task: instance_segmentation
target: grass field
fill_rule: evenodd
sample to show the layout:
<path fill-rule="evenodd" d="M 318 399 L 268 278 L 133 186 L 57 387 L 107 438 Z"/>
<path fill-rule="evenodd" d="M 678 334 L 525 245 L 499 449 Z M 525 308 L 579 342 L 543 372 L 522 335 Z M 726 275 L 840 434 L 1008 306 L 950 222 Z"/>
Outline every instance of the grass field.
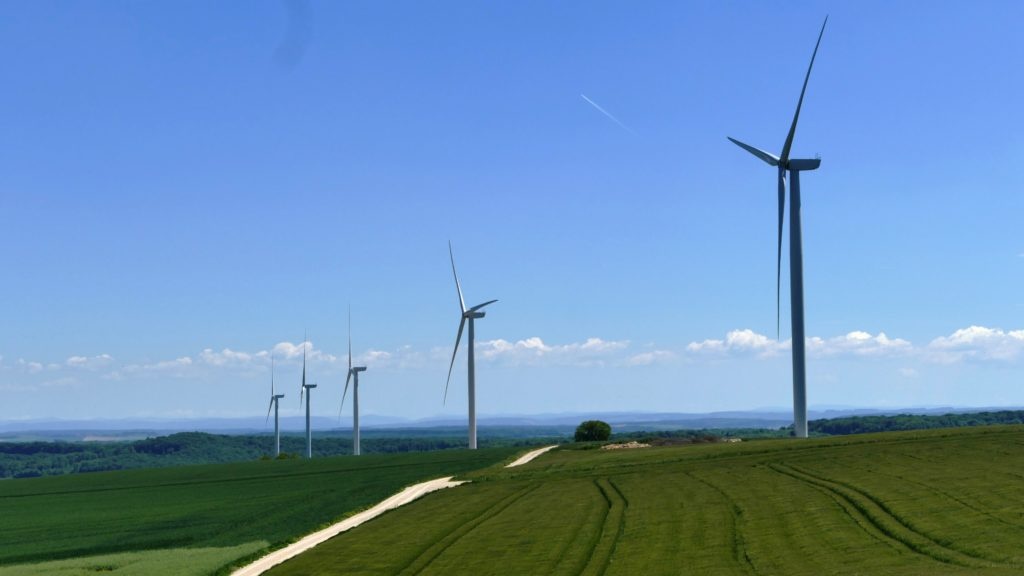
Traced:
<path fill-rule="evenodd" d="M 770 440 L 742 443 L 611 451 L 556 450 L 521 468 L 506 470 L 495 467 L 472 474 L 473 484 L 437 493 L 338 537 L 272 570 L 272 575 L 389 574 L 709 574 L 902 574 L 1024 574 L 1024 427 L 1014 426 L 883 434 L 807 440 Z"/>
<path fill-rule="evenodd" d="M 119 574 L 210 574 L 237 559 L 285 543 L 381 500 L 407 486 L 428 479 L 464 473 L 510 459 L 518 451 L 515 447 L 474 451 L 458 450 L 423 453 L 258 462 L 112 472 L 0 482 L 0 576 L 31 574 L 85 574 L 101 572 Z"/>

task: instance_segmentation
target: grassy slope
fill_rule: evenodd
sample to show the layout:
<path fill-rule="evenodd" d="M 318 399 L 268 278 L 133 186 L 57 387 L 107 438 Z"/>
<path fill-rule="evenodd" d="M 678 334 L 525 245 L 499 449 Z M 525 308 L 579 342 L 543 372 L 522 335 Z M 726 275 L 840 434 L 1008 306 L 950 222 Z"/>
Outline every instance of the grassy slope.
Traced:
<path fill-rule="evenodd" d="M 619 451 L 556 451 L 518 470 L 493 468 L 477 473 L 473 484 L 436 494 L 336 538 L 270 572 L 275 575 L 328 574 L 896 574 L 1024 574 L 1024 427 L 1015 426 L 883 434 L 801 441 L 786 440 Z"/>
<path fill-rule="evenodd" d="M 26 573 L 23 568 L 11 569 L 14 564 L 124 552 L 178 548 L 218 548 L 223 553 L 209 553 L 212 564 L 191 566 L 191 574 L 209 573 L 226 562 L 264 547 L 267 541 L 277 546 L 383 499 L 410 484 L 432 478 L 460 474 L 511 458 L 517 449 L 492 449 L 475 451 L 459 450 L 426 453 L 246 463 L 128 471 L 0 482 L 0 573 Z M 236 547 L 243 552 L 223 552 Z"/>

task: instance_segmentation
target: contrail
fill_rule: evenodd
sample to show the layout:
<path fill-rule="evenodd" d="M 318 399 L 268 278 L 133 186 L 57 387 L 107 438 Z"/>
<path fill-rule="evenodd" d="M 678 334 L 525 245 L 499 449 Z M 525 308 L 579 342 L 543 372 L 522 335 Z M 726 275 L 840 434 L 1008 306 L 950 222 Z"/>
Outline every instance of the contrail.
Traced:
<path fill-rule="evenodd" d="M 613 115 L 605 110 L 600 106 L 585 95 L 581 93 L 580 96 L 588 103 L 601 113 L 627 131 L 635 136 L 637 135 L 635 131 L 628 127 Z"/>

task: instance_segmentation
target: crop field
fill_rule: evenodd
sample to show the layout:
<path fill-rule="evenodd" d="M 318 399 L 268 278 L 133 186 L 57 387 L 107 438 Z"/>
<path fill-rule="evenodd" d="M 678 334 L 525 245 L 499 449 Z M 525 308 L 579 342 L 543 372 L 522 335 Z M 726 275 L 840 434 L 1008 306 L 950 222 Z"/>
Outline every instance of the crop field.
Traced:
<path fill-rule="evenodd" d="M 375 503 L 409 485 L 432 478 L 461 474 L 509 459 L 522 449 L 498 448 L 475 451 L 457 450 L 408 454 L 255 462 L 113 472 L 31 479 L 0 481 L 0 576 L 31 574 L 93 574 L 100 572 L 125 575 L 212 574 L 240 558 L 286 543 Z"/>
<path fill-rule="evenodd" d="M 506 470 L 495 466 L 469 475 L 473 483 L 431 495 L 340 536 L 270 571 L 273 576 L 316 574 L 622 574 L 785 574 L 789 575 L 854 574 L 1024 574 L 1024 426 L 891 433 L 797 441 L 779 440 L 611 451 L 591 450 L 556 450 L 523 467 Z"/>

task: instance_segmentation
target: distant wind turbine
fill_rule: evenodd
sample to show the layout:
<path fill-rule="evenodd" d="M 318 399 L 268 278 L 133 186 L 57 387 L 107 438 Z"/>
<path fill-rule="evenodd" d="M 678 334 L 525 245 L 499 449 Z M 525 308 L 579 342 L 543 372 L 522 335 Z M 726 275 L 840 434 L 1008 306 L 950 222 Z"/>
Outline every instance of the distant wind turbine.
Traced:
<path fill-rule="evenodd" d="M 284 393 L 280 395 L 275 394 L 274 381 L 274 359 L 272 355 L 271 389 L 270 405 L 268 407 L 267 422 L 269 422 L 270 411 L 273 409 L 275 421 L 275 457 L 280 456 L 280 438 L 279 415 L 279 400 L 285 397 Z"/>
<path fill-rule="evenodd" d="M 316 382 L 309 385 L 306 381 L 306 356 L 307 340 L 304 334 L 303 349 L 303 362 L 302 377 L 300 389 L 300 408 L 302 404 L 303 397 L 305 394 L 306 406 L 305 417 L 306 423 L 307 457 L 311 459 L 312 455 L 311 429 L 310 410 L 311 390 L 317 386 Z"/>
<path fill-rule="evenodd" d="M 796 437 L 807 438 L 805 348 L 802 255 L 801 205 L 799 179 L 800 172 L 815 170 L 820 166 L 820 158 L 808 159 L 790 159 L 790 153 L 804 96 L 813 64 L 827 21 L 825 17 L 807 72 L 794 117 L 779 157 L 729 137 L 729 140 L 773 167 L 777 167 L 778 179 L 778 248 L 777 271 L 777 334 L 779 330 L 782 237 L 785 208 L 786 170 L 790 175 L 790 274 L 794 413 L 794 428 Z"/>
<path fill-rule="evenodd" d="M 361 448 L 359 421 L 359 399 L 358 395 L 359 377 L 359 373 L 367 370 L 366 366 L 352 366 L 352 359 L 351 332 L 351 312 L 349 309 L 349 320 L 348 325 L 349 339 L 348 354 L 348 373 L 339 411 L 339 419 L 340 419 L 350 380 L 353 382 L 353 455 L 361 455 Z"/>
<path fill-rule="evenodd" d="M 444 402 L 446 402 L 447 392 L 455 359 L 464 328 L 468 320 L 468 422 L 468 441 L 470 449 L 477 449 L 477 434 L 475 400 L 474 320 L 485 317 L 485 312 L 480 310 L 498 300 L 491 300 L 468 309 L 466 308 L 455 266 L 451 243 L 449 242 L 450 257 L 459 299 L 461 313 L 460 322 L 445 389 Z"/>

